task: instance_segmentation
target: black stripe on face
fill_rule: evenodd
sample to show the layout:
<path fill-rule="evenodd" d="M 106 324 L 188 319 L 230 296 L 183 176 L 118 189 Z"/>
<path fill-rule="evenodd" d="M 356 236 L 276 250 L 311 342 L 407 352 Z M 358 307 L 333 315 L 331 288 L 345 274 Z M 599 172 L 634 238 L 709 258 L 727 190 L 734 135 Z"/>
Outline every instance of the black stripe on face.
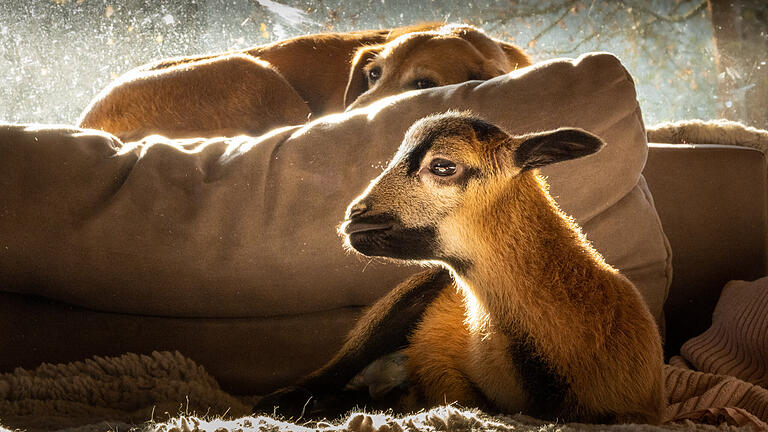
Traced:
<path fill-rule="evenodd" d="M 444 135 L 443 131 L 438 129 L 432 129 L 423 135 L 425 136 L 420 136 L 418 141 L 405 156 L 407 164 L 407 170 L 406 174 L 410 176 L 417 173 L 426 154 L 433 146 L 436 139 L 443 135 Z"/>
<path fill-rule="evenodd" d="M 378 215 L 378 217 L 356 218 L 357 222 L 369 222 L 375 220 L 376 224 L 386 221 L 391 223 L 391 228 L 372 230 L 352 233 L 348 236 L 349 244 L 357 251 L 368 256 L 378 256 L 406 260 L 422 260 L 435 259 L 438 250 L 437 245 L 437 234 L 434 227 L 427 226 L 415 228 L 404 227 L 397 217 L 390 215 Z"/>
<path fill-rule="evenodd" d="M 509 351 L 521 380 L 521 384 L 529 399 L 528 410 L 524 413 L 547 420 L 552 420 L 562 415 L 567 397 L 570 390 L 570 386 L 564 377 L 558 373 L 548 360 L 539 354 L 534 340 L 529 335 L 524 334 L 511 344 Z"/>

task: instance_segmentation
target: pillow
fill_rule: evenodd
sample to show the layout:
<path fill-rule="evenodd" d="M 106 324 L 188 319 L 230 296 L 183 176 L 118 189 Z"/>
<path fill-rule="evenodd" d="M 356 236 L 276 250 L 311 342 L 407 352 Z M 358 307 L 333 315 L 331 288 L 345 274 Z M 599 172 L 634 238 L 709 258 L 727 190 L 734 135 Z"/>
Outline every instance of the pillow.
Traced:
<path fill-rule="evenodd" d="M 0 286 L 7 291 L 39 295 L 98 310 L 169 317 L 260 317 L 299 314 L 370 304 L 417 269 L 346 253 L 336 230 L 346 207 L 384 167 L 412 123 L 423 116 L 452 109 L 470 110 L 514 134 L 567 126 L 584 128 L 605 139 L 608 147 L 594 156 L 545 168 L 554 198 L 579 222 L 597 249 L 636 284 L 658 320 L 671 278 L 669 248 L 642 174 L 647 152 L 645 133 L 632 79 L 615 56 L 598 53 L 571 59 L 552 60 L 483 82 L 475 81 L 394 96 L 364 109 L 322 118 L 306 125 L 278 129 L 263 136 L 171 141 L 158 136 L 123 145 L 107 134 L 89 130 L 16 125 L 0 125 Z"/>

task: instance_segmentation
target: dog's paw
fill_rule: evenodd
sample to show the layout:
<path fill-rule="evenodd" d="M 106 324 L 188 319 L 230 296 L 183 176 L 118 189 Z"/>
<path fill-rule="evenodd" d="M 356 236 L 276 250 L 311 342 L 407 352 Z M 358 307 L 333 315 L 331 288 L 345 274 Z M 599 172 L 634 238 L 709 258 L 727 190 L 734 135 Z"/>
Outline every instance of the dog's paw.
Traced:
<path fill-rule="evenodd" d="M 313 395 L 309 390 L 299 386 L 288 386 L 280 389 L 261 398 L 254 407 L 254 411 L 271 415 L 278 414 L 288 418 L 298 419 L 305 416 L 311 412 L 315 403 Z"/>

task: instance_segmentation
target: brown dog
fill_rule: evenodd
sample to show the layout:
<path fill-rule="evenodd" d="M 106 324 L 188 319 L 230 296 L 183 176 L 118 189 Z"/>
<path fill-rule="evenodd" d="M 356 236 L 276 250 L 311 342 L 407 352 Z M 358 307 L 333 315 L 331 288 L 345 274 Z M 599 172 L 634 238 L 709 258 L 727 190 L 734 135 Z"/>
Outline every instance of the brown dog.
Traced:
<path fill-rule="evenodd" d="M 493 39 L 474 27 L 462 25 L 447 25 L 436 30 L 407 33 L 387 43 L 360 48 L 353 61 L 345 96 L 345 106 L 350 109 L 366 105 L 383 97 L 410 90 L 421 89 L 458 83 L 471 80 L 486 80 L 532 64 L 529 57 L 517 46 Z"/>
<path fill-rule="evenodd" d="M 388 30 L 374 30 L 301 36 L 284 41 L 236 52 L 168 59 L 142 66 L 127 73 L 102 91 L 89 105 L 80 117 L 79 126 L 104 130 L 126 141 L 157 133 L 175 138 L 246 134 L 259 135 L 276 127 L 305 123 L 309 118 L 342 111 L 347 107 L 360 106 L 379 98 L 408 90 L 456 83 L 474 79 L 488 79 L 530 64 L 528 56 L 514 45 L 493 39 L 474 27 L 431 23 Z"/>

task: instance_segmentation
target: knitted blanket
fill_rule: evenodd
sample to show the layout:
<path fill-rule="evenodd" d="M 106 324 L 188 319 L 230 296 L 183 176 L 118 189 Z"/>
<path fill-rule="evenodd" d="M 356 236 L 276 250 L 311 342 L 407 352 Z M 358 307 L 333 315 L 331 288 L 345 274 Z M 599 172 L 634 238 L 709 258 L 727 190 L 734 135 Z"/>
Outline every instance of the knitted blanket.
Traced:
<path fill-rule="evenodd" d="M 33 370 L 18 369 L 11 373 L 0 375 L 0 424 L 11 429 L 17 428 L 31 431 L 69 430 L 78 432 L 119 430 L 172 431 L 280 431 L 284 430 L 375 431 L 431 430 L 454 431 L 480 430 L 497 431 L 637 430 L 646 431 L 679 430 L 768 430 L 768 349 L 768 277 L 754 282 L 731 282 L 725 287 L 714 314 L 712 328 L 683 345 L 681 356 L 673 358 L 665 368 L 668 403 L 663 426 L 633 425 L 613 426 L 545 423 L 526 416 L 494 416 L 453 406 L 444 406 L 408 416 L 362 413 L 352 413 L 333 422 L 303 423 L 299 420 L 291 422 L 272 417 L 250 417 L 255 397 L 236 397 L 221 390 L 215 380 L 199 365 L 177 352 L 155 352 L 150 355 L 127 354 L 111 358 L 95 357 L 85 361 L 55 365 L 45 364 Z"/>
<path fill-rule="evenodd" d="M 712 416 L 727 416 L 739 424 L 752 424 L 760 430 L 768 430 L 768 347 L 768 277 L 753 282 L 735 281 L 729 282 L 724 288 L 713 315 L 713 324 L 707 331 L 685 343 L 681 349 L 681 356 L 673 357 L 666 369 L 666 389 L 670 404 L 667 409 L 667 417 L 672 418 L 687 418 L 705 420 Z"/>

